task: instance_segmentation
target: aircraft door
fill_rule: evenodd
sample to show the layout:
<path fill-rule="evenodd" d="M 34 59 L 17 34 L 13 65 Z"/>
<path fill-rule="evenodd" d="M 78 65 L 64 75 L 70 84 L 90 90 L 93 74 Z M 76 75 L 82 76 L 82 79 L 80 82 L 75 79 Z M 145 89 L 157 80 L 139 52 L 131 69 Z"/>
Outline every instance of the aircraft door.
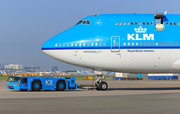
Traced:
<path fill-rule="evenodd" d="M 120 52 L 120 37 L 118 36 L 112 36 L 111 39 L 111 52 Z"/>

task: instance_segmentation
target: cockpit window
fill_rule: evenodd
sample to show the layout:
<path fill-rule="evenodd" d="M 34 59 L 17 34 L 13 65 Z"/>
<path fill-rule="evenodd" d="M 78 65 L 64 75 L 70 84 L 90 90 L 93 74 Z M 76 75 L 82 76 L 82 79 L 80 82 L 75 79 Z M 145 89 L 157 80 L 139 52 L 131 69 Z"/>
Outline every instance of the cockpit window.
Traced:
<path fill-rule="evenodd" d="M 88 19 L 87 24 L 90 24 L 90 20 L 89 21 Z"/>
<path fill-rule="evenodd" d="M 80 24 L 82 24 L 83 21 L 82 20 L 78 22 L 77 25 Z"/>
<path fill-rule="evenodd" d="M 77 25 L 82 24 L 90 24 L 90 20 L 82 20 L 78 22 Z"/>
<path fill-rule="evenodd" d="M 86 21 L 83 21 L 82 24 L 86 24 Z"/>

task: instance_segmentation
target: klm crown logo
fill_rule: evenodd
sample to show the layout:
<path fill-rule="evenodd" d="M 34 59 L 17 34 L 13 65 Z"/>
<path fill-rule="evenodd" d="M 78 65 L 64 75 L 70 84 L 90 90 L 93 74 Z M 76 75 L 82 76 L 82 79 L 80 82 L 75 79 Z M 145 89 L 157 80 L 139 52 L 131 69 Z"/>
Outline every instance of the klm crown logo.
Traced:
<path fill-rule="evenodd" d="M 134 29 L 136 33 L 134 34 L 127 34 L 127 40 L 138 40 L 136 41 L 141 40 L 154 40 L 154 34 L 146 34 L 147 28 L 142 28 L 141 26 L 138 28 L 134 28 Z M 143 33 L 144 34 L 139 34 L 139 33 Z"/>
<path fill-rule="evenodd" d="M 134 29 L 136 33 L 146 33 L 147 29 L 148 28 L 143 28 L 140 26 L 141 27 L 137 28 Z"/>

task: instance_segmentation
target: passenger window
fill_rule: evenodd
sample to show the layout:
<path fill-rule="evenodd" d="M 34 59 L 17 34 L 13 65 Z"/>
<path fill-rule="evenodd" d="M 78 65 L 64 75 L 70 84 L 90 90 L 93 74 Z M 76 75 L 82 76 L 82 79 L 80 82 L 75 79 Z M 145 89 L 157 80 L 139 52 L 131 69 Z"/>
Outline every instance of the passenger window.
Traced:
<path fill-rule="evenodd" d="M 174 24 L 175 25 L 176 25 L 175 21 Z"/>
<path fill-rule="evenodd" d="M 153 22 L 151 22 L 151 25 L 153 25 Z"/>
<path fill-rule="evenodd" d="M 162 45 L 161 41 L 160 44 L 161 45 Z"/>
<path fill-rule="evenodd" d="M 141 25 L 141 22 L 139 22 L 139 25 Z"/>
<path fill-rule="evenodd" d="M 149 25 L 149 22 L 147 22 L 147 25 Z"/>
<path fill-rule="evenodd" d="M 179 25 L 180 25 L 179 21 L 178 24 Z"/>
<path fill-rule="evenodd" d="M 143 25 L 145 25 L 145 22 L 143 22 Z"/>
<path fill-rule="evenodd" d="M 99 43 L 99 46 L 102 46 L 102 43 Z"/>
<path fill-rule="evenodd" d="M 83 43 L 83 46 L 85 46 L 85 43 Z"/>
<path fill-rule="evenodd" d="M 154 45 L 154 42 L 152 42 L 152 45 Z"/>
<path fill-rule="evenodd" d="M 125 25 L 125 22 L 123 22 L 123 25 Z"/>
<path fill-rule="evenodd" d="M 133 22 L 131 22 L 131 25 L 133 25 Z"/>
<path fill-rule="evenodd" d="M 81 46 L 81 43 L 79 43 L 79 46 Z"/>
<path fill-rule="evenodd" d="M 158 45 L 158 42 L 156 42 L 156 45 Z"/>
<path fill-rule="evenodd" d="M 67 46 L 69 46 L 69 43 L 67 43 Z"/>
<path fill-rule="evenodd" d="M 75 43 L 75 46 L 77 46 L 77 43 Z"/>
<path fill-rule="evenodd" d="M 128 43 L 128 47 L 130 45 L 129 41 Z"/>
<path fill-rule="evenodd" d="M 134 42 L 132 42 L 132 46 L 134 46 Z"/>
<path fill-rule="evenodd" d="M 73 46 L 73 43 L 71 43 L 71 46 Z"/>
<path fill-rule="evenodd" d="M 59 43 L 59 47 L 61 47 L 61 43 Z"/>
<path fill-rule="evenodd" d="M 140 45 L 142 45 L 142 42 L 140 42 Z"/>
<path fill-rule="evenodd" d="M 150 42 L 148 42 L 148 45 L 150 45 Z"/>
<path fill-rule="evenodd" d="M 146 42 L 144 42 L 144 45 L 146 45 Z"/>
<path fill-rule="evenodd" d="M 177 45 L 177 42 L 175 42 L 175 45 Z"/>
<path fill-rule="evenodd" d="M 129 25 L 129 22 L 127 22 L 127 25 Z"/>
<path fill-rule="evenodd" d="M 87 43 L 87 46 L 89 46 L 89 43 Z"/>
<path fill-rule="evenodd" d="M 135 22 L 135 25 L 137 25 L 137 22 Z"/>
<path fill-rule="evenodd" d="M 121 25 L 121 22 L 118 24 Z"/>
<path fill-rule="evenodd" d="M 167 44 L 168 45 L 170 45 L 169 41 Z"/>
<path fill-rule="evenodd" d="M 95 46 L 97 46 L 97 43 L 95 43 Z"/>
<path fill-rule="evenodd" d="M 57 48 L 57 43 L 55 45 Z"/>
<path fill-rule="evenodd" d="M 166 25 L 168 25 L 168 22 L 166 22 Z"/>
<path fill-rule="evenodd" d="M 103 46 L 106 46 L 106 43 L 104 41 Z"/>
<path fill-rule="evenodd" d="M 126 46 L 126 45 L 125 41 L 123 45 Z"/>
<path fill-rule="evenodd" d="M 117 22 L 114 24 L 117 25 Z"/>
<path fill-rule="evenodd" d="M 91 43 L 91 46 L 93 46 L 93 43 Z"/>
<path fill-rule="evenodd" d="M 172 22 L 170 22 L 170 25 L 172 25 Z"/>
<path fill-rule="evenodd" d="M 166 45 L 165 41 L 163 44 L 164 45 Z"/>
<path fill-rule="evenodd" d="M 171 42 L 172 47 L 173 46 L 173 42 Z"/>
<path fill-rule="evenodd" d="M 136 47 L 138 44 L 138 42 L 136 42 Z"/>
<path fill-rule="evenodd" d="M 63 46 L 65 46 L 65 43 L 63 43 Z"/>

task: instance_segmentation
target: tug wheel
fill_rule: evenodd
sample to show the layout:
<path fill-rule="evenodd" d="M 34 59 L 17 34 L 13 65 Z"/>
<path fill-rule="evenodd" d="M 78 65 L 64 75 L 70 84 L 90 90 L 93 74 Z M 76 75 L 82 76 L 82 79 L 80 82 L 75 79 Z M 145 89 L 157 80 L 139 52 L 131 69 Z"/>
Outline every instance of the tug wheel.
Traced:
<path fill-rule="evenodd" d="M 41 87 L 41 83 L 40 80 L 34 80 L 32 83 L 32 91 L 40 91 Z"/>
<path fill-rule="evenodd" d="M 66 85 L 64 81 L 63 80 L 59 80 L 56 84 L 56 90 L 59 91 L 64 91 L 66 87 Z"/>

